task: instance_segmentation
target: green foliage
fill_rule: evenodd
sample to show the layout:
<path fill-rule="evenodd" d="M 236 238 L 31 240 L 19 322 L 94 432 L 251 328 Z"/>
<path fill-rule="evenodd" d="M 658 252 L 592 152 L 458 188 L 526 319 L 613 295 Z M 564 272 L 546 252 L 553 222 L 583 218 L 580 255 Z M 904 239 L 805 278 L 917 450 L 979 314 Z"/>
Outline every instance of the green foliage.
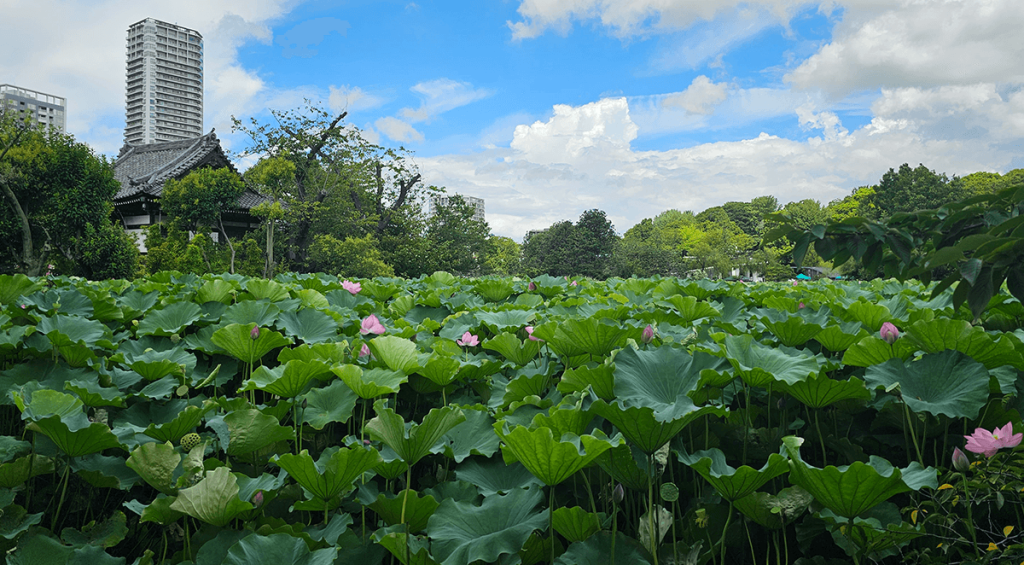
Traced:
<path fill-rule="evenodd" d="M 344 278 L 368 278 L 394 276 L 394 270 L 383 261 L 381 253 L 371 235 L 360 237 L 349 237 L 342 241 L 329 234 L 321 234 L 315 236 L 309 250 L 309 261 L 313 270 L 336 274 Z"/>
<path fill-rule="evenodd" d="M 610 261 L 618 238 L 611 223 L 603 211 L 594 209 L 583 212 L 575 225 L 567 221 L 556 223 L 543 232 L 534 232 L 527 235 L 522 246 L 524 272 L 532 277 L 544 273 L 555 276 L 585 276 L 593 278 L 604 278 L 610 274 Z"/>

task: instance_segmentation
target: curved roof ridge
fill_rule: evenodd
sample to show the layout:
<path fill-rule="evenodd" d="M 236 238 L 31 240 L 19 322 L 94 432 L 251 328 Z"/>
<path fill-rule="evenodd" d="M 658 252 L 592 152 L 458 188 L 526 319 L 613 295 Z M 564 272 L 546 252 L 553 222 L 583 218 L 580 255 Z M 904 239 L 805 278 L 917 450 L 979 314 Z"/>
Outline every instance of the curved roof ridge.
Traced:
<path fill-rule="evenodd" d="M 192 156 L 193 150 L 202 145 L 204 145 L 209 135 L 213 135 L 212 130 L 211 133 L 197 138 L 194 142 L 187 147 L 181 154 L 154 170 L 144 177 L 146 183 L 150 182 L 160 174 L 166 170 L 171 169 L 183 161 Z M 138 180 L 142 183 L 142 178 Z"/>

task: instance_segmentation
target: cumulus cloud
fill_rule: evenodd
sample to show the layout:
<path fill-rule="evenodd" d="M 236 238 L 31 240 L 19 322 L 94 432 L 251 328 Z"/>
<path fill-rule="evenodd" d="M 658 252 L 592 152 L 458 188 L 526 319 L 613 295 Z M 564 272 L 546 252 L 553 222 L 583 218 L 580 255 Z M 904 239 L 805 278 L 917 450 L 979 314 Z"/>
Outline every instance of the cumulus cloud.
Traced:
<path fill-rule="evenodd" d="M 422 101 L 420 107 L 415 109 L 405 108 L 400 111 L 400 116 L 413 123 L 428 121 L 443 113 L 487 97 L 493 93 L 489 90 L 480 88 L 475 88 L 469 83 L 456 81 L 444 78 L 418 83 L 410 89 L 420 96 Z"/>
<path fill-rule="evenodd" d="M 358 87 L 353 87 L 348 85 L 336 86 L 331 85 L 329 89 L 328 105 L 332 111 L 337 112 L 345 111 L 354 112 L 369 110 L 380 107 L 385 101 L 382 97 L 369 93 Z"/>
<path fill-rule="evenodd" d="M 393 117 L 384 117 L 374 121 L 374 127 L 389 138 L 395 141 L 401 142 L 422 141 L 425 136 L 408 123 Z"/>
<path fill-rule="evenodd" d="M 667 108 L 680 108 L 691 114 L 708 115 L 713 113 L 715 107 L 725 100 L 727 96 L 727 85 L 723 83 L 714 83 L 707 76 L 701 75 L 696 77 L 685 91 L 667 97 L 662 100 L 662 104 Z"/>
<path fill-rule="evenodd" d="M 1024 58 L 1024 44 L 1020 40 L 1020 23 L 1024 18 L 1024 4 L 1018 0 L 950 0 L 939 3 L 908 0 L 881 3 L 868 0 L 837 1 L 846 9 L 842 20 L 834 29 L 833 40 L 785 76 L 797 88 L 823 89 L 837 97 L 862 89 L 964 85 L 991 82 L 1024 83 L 1024 68 L 1019 64 Z"/>

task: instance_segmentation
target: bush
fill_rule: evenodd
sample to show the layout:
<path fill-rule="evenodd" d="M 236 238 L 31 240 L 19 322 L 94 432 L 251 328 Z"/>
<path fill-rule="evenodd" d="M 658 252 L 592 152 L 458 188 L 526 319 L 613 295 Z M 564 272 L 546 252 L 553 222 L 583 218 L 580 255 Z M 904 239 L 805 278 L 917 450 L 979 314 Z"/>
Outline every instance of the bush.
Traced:
<path fill-rule="evenodd" d="M 346 277 L 361 278 L 372 278 L 382 276 L 394 276 L 394 270 L 384 262 L 372 236 L 368 235 L 360 238 L 349 237 L 342 241 L 328 234 L 326 235 L 317 235 L 309 249 L 309 261 L 313 269 Z"/>

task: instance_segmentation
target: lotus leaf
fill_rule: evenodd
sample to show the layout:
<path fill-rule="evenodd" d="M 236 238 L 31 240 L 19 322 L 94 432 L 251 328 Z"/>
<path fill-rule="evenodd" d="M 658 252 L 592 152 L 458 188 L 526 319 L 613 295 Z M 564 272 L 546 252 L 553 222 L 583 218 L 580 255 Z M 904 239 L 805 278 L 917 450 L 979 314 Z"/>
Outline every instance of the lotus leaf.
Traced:
<path fill-rule="evenodd" d="M 271 460 L 283 469 L 303 487 L 322 501 L 328 501 L 350 490 L 355 480 L 365 472 L 373 468 L 381 462 L 381 456 L 376 450 L 360 448 L 327 448 L 315 463 L 307 450 L 303 450 L 298 455 L 286 454 L 275 457 Z"/>
<path fill-rule="evenodd" d="M 382 401 L 378 400 L 374 404 L 375 417 L 366 424 L 364 428 L 374 440 L 381 441 L 393 450 L 407 465 L 413 465 L 429 453 L 435 444 L 454 427 L 467 420 L 462 410 L 456 407 L 445 407 L 438 409 L 431 409 L 419 425 L 413 423 L 407 427 L 405 421 Z"/>
<path fill-rule="evenodd" d="M 235 516 L 252 508 L 251 503 L 240 500 L 238 496 L 239 490 L 236 478 L 227 467 L 219 467 L 208 473 L 196 486 L 180 490 L 174 500 L 168 507 L 172 510 L 186 514 L 206 523 L 219 527 L 227 525 Z"/>
<path fill-rule="evenodd" d="M 263 300 L 243 300 L 226 308 L 220 319 L 221 325 L 236 324 L 248 324 L 253 323 L 262 328 L 274 325 L 282 311 L 284 304 L 276 304 Z"/>
<path fill-rule="evenodd" d="M 793 384 L 808 378 L 819 371 L 819 365 L 815 358 L 787 348 L 770 348 L 754 341 L 751 335 L 725 337 L 725 348 L 729 362 L 733 365 L 737 375 L 751 386 L 764 387 L 777 381 Z"/>
<path fill-rule="evenodd" d="M 846 313 L 847 317 L 860 322 L 872 332 L 877 333 L 884 322 L 893 321 L 893 316 L 889 309 L 885 305 L 871 303 L 863 300 L 859 300 L 850 304 L 846 309 Z"/>
<path fill-rule="evenodd" d="M 608 321 L 594 318 L 568 319 L 559 324 L 551 340 L 551 345 L 570 343 L 574 347 L 596 358 L 604 357 L 612 351 L 625 345 L 627 339 L 631 337 L 639 341 L 642 329 L 629 327 L 623 328 Z"/>
<path fill-rule="evenodd" d="M 23 419 L 30 420 L 27 429 L 42 433 L 51 439 L 60 449 L 70 457 L 77 457 L 115 447 L 123 448 L 117 437 L 113 434 L 108 426 L 98 422 L 90 423 L 82 409 L 82 402 L 73 396 L 55 391 L 43 389 L 35 392 L 28 399 L 24 399 L 16 392 L 11 393 L 22 414 Z"/>
<path fill-rule="evenodd" d="M 504 332 L 491 339 L 485 340 L 481 346 L 485 349 L 498 352 L 505 358 L 519 366 L 524 366 L 531 362 L 537 355 L 541 347 L 541 342 L 532 340 L 521 341 L 513 334 Z"/>
<path fill-rule="evenodd" d="M 585 390 L 589 385 L 598 397 L 606 401 L 615 399 L 613 374 L 614 365 L 606 364 L 590 366 L 590 364 L 568 369 L 564 373 L 557 386 L 558 391 L 566 394 Z"/>
<path fill-rule="evenodd" d="M 0 517 L 0 535 L 6 539 L 13 540 L 32 526 L 40 523 L 44 513 L 28 514 L 26 509 L 16 504 L 5 505 L 3 514 Z"/>
<path fill-rule="evenodd" d="M 646 407 L 637 407 L 623 408 L 616 402 L 610 404 L 602 400 L 593 402 L 592 410 L 609 421 L 634 445 L 641 449 L 644 453 L 651 454 L 670 441 L 688 424 L 705 415 L 723 415 L 727 412 L 725 409 L 712 406 L 705 406 L 689 412 L 677 419 L 664 422 L 657 419 L 654 414 L 654 409 Z"/>
<path fill-rule="evenodd" d="M 446 386 L 452 383 L 457 376 L 461 365 L 458 360 L 440 355 L 436 354 L 421 354 L 418 361 L 419 368 L 415 372 L 440 387 Z"/>
<path fill-rule="evenodd" d="M 611 534 L 602 532 L 590 537 L 585 541 L 571 544 L 561 556 L 555 561 L 555 565 L 572 565 L 610 562 L 608 557 L 612 554 Z M 634 565 L 650 565 L 649 554 L 634 540 L 619 532 L 617 535 L 615 549 L 615 563 Z M 694 563 L 699 561 L 695 560 L 691 561 L 681 561 L 681 563 Z"/>
<path fill-rule="evenodd" d="M 243 382 L 239 392 L 254 390 L 262 390 L 269 393 L 286 398 L 294 398 L 303 392 L 311 380 L 325 374 L 330 374 L 330 367 L 322 361 L 310 361 L 293 360 L 272 369 L 262 366 L 258 367 L 252 374 L 251 378 Z"/>
<path fill-rule="evenodd" d="M 776 495 L 760 492 L 755 492 L 734 502 L 736 508 L 763 527 L 773 530 L 781 529 L 803 514 L 813 500 L 813 496 L 801 487 L 795 485 L 783 489 Z"/>
<path fill-rule="evenodd" d="M 494 426 L 495 431 L 503 442 L 502 451 L 505 462 L 519 461 L 535 476 L 549 486 L 555 486 L 590 464 L 605 451 L 619 444 L 619 438 L 610 440 L 599 430 L 595 430 L 593 435 L 578 436 L 567 434 L 556 440 L 550 428 L 540 428 L 531 430 L 523 426 L 517 426 L 510 431 L 507 421 L 499 421 Z"/>
<path fill-rule="evenodd" d="M 480 494 L 487 497 L 497 494 L 504 494 L 515 489 L 526 489 L 544 484 L 520 463 L 505 464 L 501 459 L 490 459 L 482 462 L 476 459 L 471 459 L 466 461 L 456 469 L 455 473 L 458 480 L 469 482 L 478 488 Z"/>
<path fill-rule="evenodd" d="M 562 437 L 565 433 L 581 436 L 595 415 L 563 400 L 563 404 L 551 408 L 547 414 L 541 413 L 534 416 L 531 421 L 529 428 L 534 429 L 545 427 L 551 429 L 554 437 Z"/>
<path fill-rule="evenodd" d="M 149 350 L 137 355 L 129 352 L 119 353 L 115 358 L 123 359 L 123 364 L 149 381 L 155 381 L 171 375 L 179 377 L 189 374 L 194 370 L 197 362 L 195 355 L 188 353 L 181 347 L 163 351 Z"/>
<path fill-rule="evenodd" d="M 652 475 L 651 458 L 634 446 L 623 443 L 605 452 L 596 460 L 599 466 L 612 477 L 616 483 L 621 483 L 624 487 L 640 492 L 647 492 Z"/>
<path fill-rule="evenodd" d="M 322 361 L 332 365 L 344 363 L 348 358 L 348 341 L 313 344 L 303 344 L 293 348 L 283 348 L 280 352 L 277 359 L 282 364 L 292 360 L 313 361 Z"/>
<path fill-rule="evenodd" d="M 47 337 L 55 348 L 67 347 L 78 345 L 91 348 L 111 344 L 107 340 L 110 331 L 101 322 L 76 315 L 44 317 L 37 326 L 37 331 Z"/>
<path fill-rule="evenodd" d="M 294 429 L 280 425 L 278 419 L 254 409 L 232 411 L 223 418 L 224 423 L 227 424 L 231 440 L 225 449 L 229 455 L 245 455 L 261 449 L 282 440 L 294 439 Z"/>
<path fill-rule="evenodd" d="M 313 388 L 302 397 L 302 401 L 308 403 L 302 412 L 302 422 L 317 430 L 321 430 L 330 422 L 345 423 L 351 416 L 358 397 L 347 384 L 339 380 L 323 388 Z"/>
<path fill-rule="evenodd" d="M 408 377 L 403 372 L 378 368 L 364 370 L 356 365 L 347 364 L 332 367 L 331 371 L 337 375 L 345 384 L 361 398 L 366 399 L 371 399 L 381 396 L 398 392 L 401 384 L 408 381 Z"/>
<path fill-rule="evenodd" d="M 1005 337 L 998 339 L 988 333 L 981 327 L 972 326 L 967 321 L 944 318 L 926 322 L 922 320 L 912 325 L 907 329 L 905 338 L 927 353 L 937 353 L 949 350 L 956 350 L 985 365 L 989 370 L 1005 365 L 1010 365 L 1019 370 L 1024 370 L 1024 359 L 1021 355 Z"/>
<path fill-rule="evenodd" d="M 72 392 L 82 400 L 85 405 L 92 407 L 100 407 L 109 406 L 124 407 L 124 397 L 119 389 L 112 387 L 104 387 L 100 385 L 98 375 L 88 379 L 79 379 L 66 382 L 64 386 L 65 390 Z"/>
<path fill-rule="evenodd" d="M 638 407 L 652 408 L 655 419 L 660 422 L 667 422 L 679 419 L 698 409 L 688 395 L 698 388 L 701 370 L 718 369 L 725 362 L 720 358 L 699 351 L 692 356 L 681 350 L 668 347 L 661 347 L 650 351 L 638 351 L 628 347 L 619 352 L 614 361 L 614 389 L 618 405 L 623 408 Z"/>
<path fill-rule="evenodd" d="M 402 524 L 403 507 L 404 505 L 404 515 L 410 533 L 420 532 L 426 528 L 430 516 L 435 512 L 439 505 L 433 496 L 427 495 L 422 496 L 414 490 L 406 490 L 391 496 L 381 493 L 372 504 L 367 506 L 377 513 L 388 525 Z"/>
<path fill-rule="evenodd" d="M 107 548 L 114 547 L 124 539 L 128 533 L 124 512 L 117 511 L 100 523 L 93 523 L 83 527 L 81 531 L 66 527 L 61 533 L 61 537 L 64 542 L 73 546 L 80 547 L 88 545 Z"/>
<path fill-rule="evenodd" d="M 475 291 L 489 302 L 501 302 L 507 299 L 514 292 L 513 285 L 506 280 L 500 279 L 481 279 L 474 285 Z"/>
<path fill-rule="evenodd" d="M 375 358 L 381 360 L 393 371 L 399 371 L 406 375 L 412 374 L 418 367 L 418 353 L 415 342 L 396 336 L 379 336 L 366 343 Z"/>
<path fill-rule="evenodd" d="M 816 336 L 822 329 L 828 318 L 824 312 L 811 316 L 796 314 L 792 315 L 772 309 L 766 311 L 766 314 L 759 319 L 771 333 L 783 344 L 789 347 L 795 347 L 800 346 Z"/>
<path fill-rule="evenodd" d="M 205 414 L 216 406 L 211 402 L 205 402 L 202 406 L 189 405 L 176 414 L 173 420 L 163 423 L 150 423 L 143 433 L 159 441 L 176 443 L 186 434 L 190 432 L 200 424 Z"/>
<path fill-rule="evenodd" d="M 830 351 L 837 352 L 846 350 L 859 341 L 865 336 L 868 335 L 859 322 L 845 322 L 840 324 L 828 326 L 823 329 L 813 337 L 817 341 L 824 347 Z"/>
<path fill-rule="evenodd" d="M 149 335 L 168 336 L 180 333 L 192 324 L 199 320 L 202 314 L 202 309 L 197 305 L 191 302 L 179 302 L 170 304 L 159 310 L 147 312 L 144 318 L 139 322 L 138 331 L 139 336 Z"/>
<path fill-rule="evenodd" d="M 904 359 L 913 354 L 916 348 L 906 340 L 897 340 L 892 346 L 875 335 L 868 335 L 848 348 L 843 357 L 843 363 L 848 366 L 867 367 L 883 363 L 891 359 L 898 358 Z"/>
<path fill-rule="evenodd" d="M 306 343 L 320 343 L 336 341 L 338 334 L 338 323 L 328 315 L 314 309 L 307 308 L 294 312 L 284 312 L 278 317 L 277 326 L 283 328 L 286 334 L 301 340 Z"/>
<path fill-rule="evenodd" d="M 278 302 L 287 299 L 290 295 L 286 287 L 277 282 L 271 280 L 255 278 L 249 278 L 244 285 L 245 290 L 257 300 L 267 300 L 270 302 Z"/>
<path fill-rule="evenodd" d="M 937 473 L 935 469 L 922 467 L 918 462 L 913 462 L 905 469 L 894 468 L 886 459 L 871 455 L 868 464 L 858 461 L 848 466 L 837 467 L 831 466 L 820 469 L 804 463 L 799 455 L 800 438 L 789 436 L 783 439 L 785 448 L 790 454 L 790 482 L 807 490 L 821 504 L 844 518 L 852 519 L 878 504 L 897 494 L 926 487 L 937 488 Z"/>
<path fill-rule="evenodd" d="M 718 317 L 722 313 L 712 305 L 693 296 L 674 295 L 665 299 L 654 302 L 659 306 L 670 308 L 678 314 L 680 320 L 683 324 L 690 325 L 695 321 L 704 318 Z"/>
<path fill-rule="evenodd" d="M 536 316 L 536 311 L 528 310 L 509 309 L 494 312 L 480 311 L 475 313 L 476 319 L 490 330 L 493 334 L 497 335 L 510 328 L 517 330 L 529 324 Z"/>
<path fill-rule="evenodd" d="M 830 378 L 824 372 L 816 376 L 792 385 L 785 385 L 783 390 L 810 408 L 822 408 L 843 400 L 855 399 L 862 400 L 870 400 L 871 396 L 863 381 L 852 376 L 849 380 L 837 380 Z"/>
<path fill-rule="evenodd" d="M 292 342 L 281 334 L 265 328 L 261 328 L 255 340 L 252 336 L 253 329 L 257 327 L 253 322 L 248 324 L 231 324 L 217 330 L 213 334 L 210 341 L 238 360 L 248 363 L 255 363 L 272 350 L 289 344 Z"/>
<path fill-rule="evenodd" d="M 145 443 L 133 450 L 126 463 L 128 467 L 132 469 L 149 485 L 166 494 L 173 494 L 177 489 L 175 488 L 176 472 L 181 465 L 182 455 L 176 450 L 169 440 L 165 443 Z"/>
<path fill-rule="evenodd" d="M 93 316 L 94 312 L 91 300 L 77 289 L 60 289 L 56 290 L 50 290 L 25 296 L 24 300 L 26 304 L 34 305 L 39 311 L 54 315 L 68 315 L 89 318 Z"/>
<path fill-rule="evenodd" d="M 676 452 L 679 461 L 689 466 L 706 479 L 724 499 L 734 502 L 749 495 L 769 481 L 788 471 L 788 464 L 785 457 L 774 453 L 769 455 L 768 460 L 760 470 L 744 465 L 738 468 L 731 467 L 726 462 L 724 453 L 716 448 L 688 455 L 682 451 Z"/>
<path fill-rule="evenodd" d="M 310 288 L 306 288 L 294 292 L 296 298 L 300 300 L 300 306 L 305 309 L 322 310 L 328 309 L 330 305 L 323 293 L 318 290 Z"/>
<path fill-rule="evenodd" d="M 221 565 L 333 565 L 339 551 L 339 547 L 333 547 L 311 551 L 308 546 L 303 540 L 284 533 L 276 533 L 268 536 L 258 535 L 249 535 L 236 542 L 228 551 Z"/>
<path fill-rule="evenodd" d="M 571 543 L 582 542 L 601 529 L 598 515 L 577 507 L 561 507 L 553 511 L 552 524 L 554 529 Z"/>
<path fill-rule="evenodd" d="M 124 457 L 117 456 L 105 456 L 98 453 L 94 453 L 78 458 L 72 459 L 70 463 L 72 470 L 88 483 L 95 487 L 128 490 L 141 481 L 139 475 L 126 466 Z"/>
<path fill-rule="evenodd" d="M 909 409 L 919 414 L 945 415 L 954 418 L 975 419 L 989 398 L 989 372 L 984 365 L 957 351 L 949 350 L 936 354 L 928 354 L 907 363 L 897 358 L 868 368 L 865 374 L 865 382 L 873 389 L 884 388 L 888 390 L 895 385 L 899 385 L 900 394 Z"/>
<path fill-rule="evenodd" d="M 484 409 L 473 409 L 467 408 L 462 411 L 466 419 L 443 435 L 441 441 L 430 450 L 435 453 L 442 453 L 460 463 L 472 455 L 480 455 L 488 458 L 498 451 L 500 442 L 493 430 L 494 420 Z"/>
<path fill-rule="evenodd" d="M 0 464 L 0 488 L 10 489 L 22 485 L 31 477 L 54 472 L 54 461 L 49 457 L 36 454 L 21 457 L 13 461 Z"/>
<path fill-rule="evenodd" d="M 12 304 L 21 296 L 30 294 L 42 288 L 42 285 L 33 281 L 23 274 L 18 274 L 10 275 L 0 275 L 0 306 Z"/>
<path fill-rule="evenodd" d="M 476 561 L 495 562 L 501 555 L 518 553 L 534 530 L 547 528 L 548 523 L 546 513 L 534 510 L 544 496 L 539 489 L 522 490 L 517 489 L 504 496 L 497 495 L 486 498 L 480 506 L 445 498 L 428 521 L 427 533 L 432 541 L 432 554 L 444 565 L 468 565 Z"/>

